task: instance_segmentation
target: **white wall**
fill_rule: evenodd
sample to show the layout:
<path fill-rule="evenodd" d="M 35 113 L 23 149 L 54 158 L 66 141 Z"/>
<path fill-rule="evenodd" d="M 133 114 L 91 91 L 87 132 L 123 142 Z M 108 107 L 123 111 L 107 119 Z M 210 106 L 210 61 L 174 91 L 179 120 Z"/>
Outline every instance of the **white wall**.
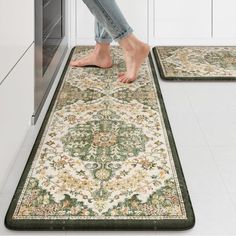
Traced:
<path fill-rule="evenodd" d="M 236 26 L 235 28 L 236 20 L 236 1 L 234 0 L 214 0 L 213 3 L 213 31 L 214 37 L 219 38 L 232 38 L 236 39 Z"/>

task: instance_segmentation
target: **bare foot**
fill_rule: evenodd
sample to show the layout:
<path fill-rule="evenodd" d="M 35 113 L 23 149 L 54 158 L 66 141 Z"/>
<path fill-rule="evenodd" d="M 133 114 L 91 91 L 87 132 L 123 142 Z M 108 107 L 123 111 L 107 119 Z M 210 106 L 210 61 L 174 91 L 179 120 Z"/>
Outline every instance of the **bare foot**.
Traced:
<path fill-rule="evenodd" d="M 92 66 L 96 66 L 102 68 L 109 68 L 113 66 L 112 59 L 110 53 L 110 49 L 108 44 L 104 45 L 98 44 L 96 44 L 94 51 L 90 54 L 78 60 L 72 61 L 70 63 L 71 66 L 76 67 Z"/>
<path fill-rule="evenodd" d="M 127 71 L 119 74 L 118 77 L 119 77 L 119 81 L 125 83 L 130 83 L 137 79 L 139 70 L 140 69 L 142 64 L 148 56 L 150 51 L 150 46 L 147 44 L 140 41 L 139 41 L 133 49 L 129 51 L 125 51 L 125 57 L 126 67 Z"/>

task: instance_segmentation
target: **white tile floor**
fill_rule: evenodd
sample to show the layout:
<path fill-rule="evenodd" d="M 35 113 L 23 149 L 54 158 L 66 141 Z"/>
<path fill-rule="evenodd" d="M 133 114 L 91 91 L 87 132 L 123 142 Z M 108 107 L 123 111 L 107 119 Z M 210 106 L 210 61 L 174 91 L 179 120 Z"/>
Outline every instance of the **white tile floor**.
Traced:
<path fill-rule="evenodd" d="M 187 183 L 196 217 L 196 224 L 194 228 L 188 231 L 176 232 L 68 232 L 18 232 L 10 231 L 5 228 L 3 223 L 4 217 L 19 178 L 20 177 L 27 158 L 26 156 L 20 160 L 17 160 L 8 179 L 5 186 L 0 193 L 0 235 L 200 235 L 236 235 L 236 127 L 236 82 L 167 82 L 160 80 L 160 83 L 175 140 Z"/>

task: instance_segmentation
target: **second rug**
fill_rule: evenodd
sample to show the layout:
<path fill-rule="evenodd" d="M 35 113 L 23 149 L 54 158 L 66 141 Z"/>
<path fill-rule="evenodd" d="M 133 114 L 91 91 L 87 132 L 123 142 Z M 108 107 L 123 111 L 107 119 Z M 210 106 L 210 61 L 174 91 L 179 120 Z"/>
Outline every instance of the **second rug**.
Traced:
<path fill-rule="evenodd" d="M 185 81 L 190 80 L 196 80 L 201 81 L 205 80 L 212 81 L 220 80 L 224 81 L 231 80 L 236 80 L 236 47 L 210 46 L 158 46 L 153 48 L 153 52 L 155 60 L 159 70 L 161 78 L 167 80 L 181 80 Z"/>

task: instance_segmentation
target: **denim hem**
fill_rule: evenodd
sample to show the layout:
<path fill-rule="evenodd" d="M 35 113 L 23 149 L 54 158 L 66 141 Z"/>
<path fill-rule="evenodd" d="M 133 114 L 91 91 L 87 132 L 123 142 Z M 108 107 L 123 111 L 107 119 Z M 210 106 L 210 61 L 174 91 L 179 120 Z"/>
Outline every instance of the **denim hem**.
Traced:
<path fill-rule="evenodd" d="M 127 30 L 121 33 L 116 37 L 115 36 L 114 41 L 118 42 L 120 40 L 126 37 L 127 36 L 129 36 L 132 32 L 133 34 L 133 30 L 130 26 Z"/>
<path fill-rule="evenodd" d="M 109 39 L 103 38 L 95 37 L 95 41 L 99 43 L 110 43 L 114 40 L 111 39 Z"/>
<path fill-rule="evenodd" d="M 96 0 L 97 5 L 99 5 L 103 12 L 103 13 L 107 19 L 112 25 L 112 28 L 117 32 L 121 31 L 120 30 L 120 29 L 114 21 L 112 17 L 109 13 L 104 7 L 100 1 L 98 0 Z"/>

